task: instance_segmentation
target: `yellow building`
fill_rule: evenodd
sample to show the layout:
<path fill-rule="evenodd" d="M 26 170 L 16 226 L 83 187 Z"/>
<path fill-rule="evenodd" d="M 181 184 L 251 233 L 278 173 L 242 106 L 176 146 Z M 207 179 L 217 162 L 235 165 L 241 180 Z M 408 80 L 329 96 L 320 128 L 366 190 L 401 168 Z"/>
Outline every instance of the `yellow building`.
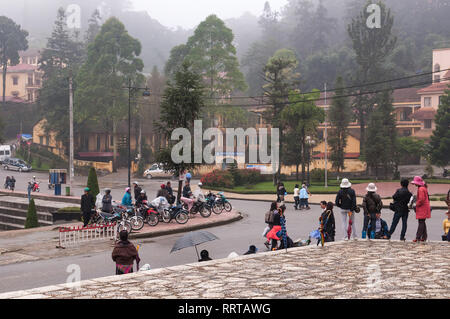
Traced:
<path fill-rule="evenodd" d="M 8 66 L 6 77 L 6 86 L 5 93 L 7 101 L 19 103 L 32 103 L 36 101 L 38 97 L 38 91 L 42 84 L 42 73 L 39 69 L 39 64 L 40 52 L 37 50 L 27 50 L 29 51 L 19 52 L 20 60 L 19 64 L 12 66 Z M 0 88 L 3 89 L 3 78 L 0 76 Z"/>

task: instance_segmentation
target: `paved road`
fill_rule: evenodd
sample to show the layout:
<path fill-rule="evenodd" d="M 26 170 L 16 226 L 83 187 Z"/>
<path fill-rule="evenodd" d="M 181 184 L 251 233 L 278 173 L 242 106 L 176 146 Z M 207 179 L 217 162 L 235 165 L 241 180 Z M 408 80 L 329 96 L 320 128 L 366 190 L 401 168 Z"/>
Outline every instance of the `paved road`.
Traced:
<path fill-rule="evenodd" d="M 55 284 L 65 283 L 69 275 L 66 271 L 69 265 L 75 264 L 80 266 L 82 280 L 108 276 L 114 274 L 114 266 L 110 258 L 111 251 L 99 253 L 82 255 L 51 260 L 31 262 L 4 266 L 0 266 L 0 292 L 4 292 L 35 288 Z M 240 255 L 247 251 L 249 245 L 254 244 L 262 251 L 266 251 L 261 234 L 265 225 L 263 221 L 265 213 L 269 207 L 269 203 L 245 201 L 233 201 L 234 206 L 243 213 L 244 219 L 235 223 L 210 229 L 210 231 L 218 236 L 220 240 L 201 245 L 198 250 L 206 249 L 210 251 L 210 256 L 214 259 L 224 258 L 234 251 Z M 187 249 L 171 254 L 169 253 L 174 243 L 182 235 L 173 235 L 153 239 L 137 241 L 143 245 L 140 252 L 142 261 L 141 265 L 148 263 L 153 269 L 191 263 L 197 260 L 195 249 Z M 288 234 L 294 239 L 306 239 L 311 231 L 317 227 L 320 210 L 316 205 L 311 211 L 295 212 L 290 204 L 287 214 L 287 226 Z M 444 217 L 444 211 L 435 211 L 432 218 L 428 223 L 430 239 L 436 241 L 440 240 L 442 224 Z M 417 227 L 416 219 L 410 218 L 407 239 L 413 240 Z M 342 236 L 340 216 L 336 215 L 337 223 L 337 238 L 341 240 Z M 362 221 L 362 215 L 358 214 L 356 220 L 358 235 L 361 231 Z M 389 225 L 392 218 L 392 213 L 385 213 L 385 218 Z M 398 229 L 393 239 L 398 239 L 400 229 Z"/>

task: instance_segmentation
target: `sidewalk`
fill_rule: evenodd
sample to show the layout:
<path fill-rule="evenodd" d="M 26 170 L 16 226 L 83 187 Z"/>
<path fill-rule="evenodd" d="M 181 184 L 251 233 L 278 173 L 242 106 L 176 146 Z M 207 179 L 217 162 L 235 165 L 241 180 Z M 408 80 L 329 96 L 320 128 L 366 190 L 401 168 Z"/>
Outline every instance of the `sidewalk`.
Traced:
<path fill-rule="evenodd" d="M 17 230 L 0 232 L 0 265 L 4 265 L 25 262 L 57 258 L 85 254 L 86 252 L 95 253 L 111 250 L 114 244 L 112 240 L 95 241 L 81 244 L 74 248 L 60 249 L 56 248 L 59 243 L 59 227 L 75 227 L 82 226 L 82 223 L 76 223 L 38 228 L 26 230 Z M 233 211 L 230 213 L 223 213 L 219 215 L 212 214 L 209 218 L 204 218 L 199 215 L 190 218 L 187 224 L 180 225 L 173 221 L 169 224 L 161 223 L 155 227 L 151 227 L 146 224 L 140 232 L 134 232 L 130 234 L 130 239 L 150 238 L 185 232 L 222 225 L 240 220 L 242 217 L 241 212 Z"/>

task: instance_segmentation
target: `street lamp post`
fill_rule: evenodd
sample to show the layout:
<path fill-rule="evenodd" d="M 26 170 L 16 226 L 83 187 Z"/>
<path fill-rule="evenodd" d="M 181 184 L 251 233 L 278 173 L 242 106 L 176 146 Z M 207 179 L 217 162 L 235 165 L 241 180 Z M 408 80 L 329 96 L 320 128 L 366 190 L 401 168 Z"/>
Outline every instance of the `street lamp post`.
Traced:
<path fill-rule="evenodd" d="M 325 188 L 328 188 L 328 127 L 327 122 L 328 118 L 327 113 L 328 115 L 327 108 L 327 85 L 325 82 L 325 153 Z"/>
<path fill-rule="evenodd" d="M 136 91 L 143 90 L 143 96 L 145 97 L 149 97 L 151 93 L 150 92 L 147 86 L 146 88 L 134 87 L 132 86 L 131 79 L 128 79 L 128 87 L 125 88 L 128 89 L 128 139 L 127 144 L 128 142 L 128 187 L 131 187 L 131 94 Z"/>

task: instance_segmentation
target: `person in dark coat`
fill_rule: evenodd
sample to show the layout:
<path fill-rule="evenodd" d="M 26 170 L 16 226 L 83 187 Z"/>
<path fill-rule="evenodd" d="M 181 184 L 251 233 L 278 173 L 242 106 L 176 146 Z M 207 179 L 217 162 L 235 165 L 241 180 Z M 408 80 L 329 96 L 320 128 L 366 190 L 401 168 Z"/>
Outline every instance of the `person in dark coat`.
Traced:
<path fill-rule="evenodd" d="M 102 199 L 102 212 L 111 213 L 112 211 L 112 199 L 111 190 L 109 189 L 105 189 L 105 194 Z"/>
<path fill-rule="evenodd" d="M 136 260 L 137 270 L 139 270 L 139 266 L 140 258 L 138 252 L 136 248 L 132 243 L 128 241 L 128 231 L 121 231 L 119 235 L 121 240 L 116 244 L 114 249 L 112 253 L 112 259 L 116 264 L 116 275 L 121 275 L 126 274 L 133 273 L 133 268 L 134 260 Z"/>
<path fill-rule="evenodd" d="M 277 202 L 279 203 L 284 202 L 285 198 L 285 195 L 287 192 L 283 182 L 279 182 L 277 188 Z"/>
<path fill-rule="evenodd" d="M 340 190 L 336 196 L 335 205 L 340 208 L 340 211 L 342 219 L 342 228 L 344 236 L 343 240 L 348 240 L 347 231 L 349 225 L 348 221 L 349 213 L 351 213 L 352 227 L 352 238 L 357 239 L 356 229 L 355 222 L 355 217 L 354 213 L 357 208 L 356 199 L 356 195 L 355 191 L 351 187 L 352 185 L 348 179 L 343 179 L 340 186 Z"/>
<path fill-rule="evenodd" d="M 202 250 L 200 254 L 201 258 L 199 261 L 200 262 L 210 261 L 212 260 L 209 256 L 209 252 L 206 250 Z"/>
<path fill-rule="evenodd" d="M 386 222 L 382 219 L 381 218 L 381 212 L 378 212 L 376 215 L 375 224 L 370 227 L 373 229 L 375 229 L 375 239 L 389 239 L 389 230 Z"/>
<path fill-rule="evenodd" d="M 94 197 L 90 194 L 90 189 L 85 187 L 84 191 L 84 195 L 82 195 L 81 200 L 81 210 L 83 214 L 84 226 L 85 227 L 88 225 L 91 218 L 92 211 L 95 207 L 95 201 Z"/>
<path fill-rule="evenodd" d="M 173 193 L 173 190 L 171 186 L 171 182 L 169 180 L 166 185 L 166 189 L 169 195 L 169 199 L 168 201 L 171 205 L 172 204 L 175 202 L 175 197 Z"/>
<path fill-rule="evenodd" d="M 148 198 L 145 191 L 143 190 L 142 190 L 140 195 L 139 196 L 136 201 L 136 206 L 141 206 L 144 201 L 148 201 Z"/>
<path fill-rule="evenodd" d="M 165 184 L 162 184 L 160 187 L 160 188 L 157 193 L 156 197 L 159 198 L 159 197 L 163 197 L 167 199 L 168 202 L 170 198 L 170 197 Z"/>
<path fill-rule="evenodd" d="M 362 206 L 364 210 L 364 222 L 362 235 L 362 239 L 366 239 L 369 230 L 370 238 L 371 239 L 375 239 L 375 233 L 376 214 L 382 211 L 383 204 L 381 198 L 378 194 L 376 194 L 377 189 L 376 184 L 370 183 L 367 188 L 368 193 L 364 197 Z M 370 222 L 371 228 L 369 229 L 369 220 Z"/>
<path fill-rule="evenodd" d="M 335 240 L 335 220 L 333 210 L 334 206 L 332 202 L 328 202 L 326 207 L 319 220 L 322 224 L 323 221 L 323 230 L 324 234 L 325 242 L 334 242 Z"/>
<path fill-rule="evenodd" d="M 5 189 L 8 189 L 10 185 L 10 180 L 11 180 L 9 176 L 7 176 L 5 180 L 5 184 L 4 185 Z"/>
<path fill-rule="evenodd" d="M 10 190 L 14 191 L 15 187 L 16 180 L 15 180 L 14 176 L 11 176 L 10 182 L 9 186 L 10 184 Z"/>
<path fill-rule="evenodd" d="M 400 238 L 401 241 L 406 241 L 407 224 L 410 210 L 409 211 L 408 205 L 413 195 L 408 188 L 410 182 L 406 179 L 401 180 L 401 188 L 397 190 L 393 197 L 394 203 L 394 215 L 391 227 L 390 228 L 388 237 L 391 238 L 396 229 L 396 228 L 401 218 L 402 221 L 402 228 Z"/>
<path fill-rule="evenodd" d="M 190 183 L 188 182 L 186 182 L 184 188 L 183 186 L 182 195 L 183 197 L 190 198 L 190 197 L 192 193 L 190 186 Z"/>
<path fill-rule="evenodd" d="M 142 190 L 142 189 L 139 185 L 139 184 L 136 180 L 133 184 L 134 196 L 135 202 L 140 195 Z"/>

